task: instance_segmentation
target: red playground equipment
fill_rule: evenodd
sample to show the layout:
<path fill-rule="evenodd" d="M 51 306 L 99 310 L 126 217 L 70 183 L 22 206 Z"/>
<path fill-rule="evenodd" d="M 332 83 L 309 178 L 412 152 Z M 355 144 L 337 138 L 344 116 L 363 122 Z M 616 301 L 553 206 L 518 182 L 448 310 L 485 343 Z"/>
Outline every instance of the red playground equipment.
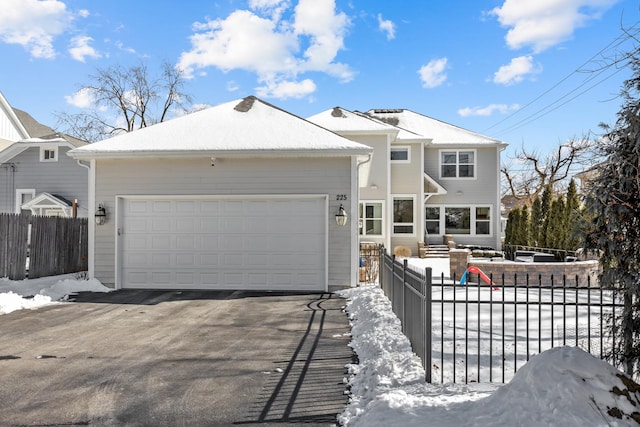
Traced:
<path fill-rule="evenodd" d="M 496 290 L 498 289 L 492 281 L 482 270 L 475 266 L 469 266 L 462 275 L 460 279 L 460 285 L 464 285 L 467 281 L 467 277 L 469 273 L 474 274 L 478 274 L 483 281 L 489 285 L 493 286 L 493 289 Z"/>

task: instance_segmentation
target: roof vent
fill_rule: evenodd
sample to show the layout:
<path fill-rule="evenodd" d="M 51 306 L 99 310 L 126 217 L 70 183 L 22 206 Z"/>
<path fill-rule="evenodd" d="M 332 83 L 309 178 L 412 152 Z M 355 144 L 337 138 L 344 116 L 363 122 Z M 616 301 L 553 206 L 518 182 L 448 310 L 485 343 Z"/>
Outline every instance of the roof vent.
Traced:
<path fill-rule="evenodd" d="M 346 116 L 340 108 L 341 107 L 334 107 L 332 111 L 331 116 L 336 117 L 342 118 L 346 118 Z"/>
<path fill-rule="evenodd" d="M 373 110 L 374 114 L 396 114 L 401 113 L 405 110 L 401 109 L 375 109 Z"/>
<path fill-rule="evenodd" d="M 245 98 L 239 103 L 234 107 L 234 110 L 241 112 L 247 112 L 251 109 L 253 105 L 256 100 L 256 96 L 249 96 Z"/>

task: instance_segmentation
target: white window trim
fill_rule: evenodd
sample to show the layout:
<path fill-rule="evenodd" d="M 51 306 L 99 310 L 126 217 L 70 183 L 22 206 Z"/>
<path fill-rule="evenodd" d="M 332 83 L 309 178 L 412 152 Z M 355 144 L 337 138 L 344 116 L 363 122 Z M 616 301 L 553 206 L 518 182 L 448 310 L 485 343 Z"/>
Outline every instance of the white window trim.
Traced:
<path fill-rule="evenodd" d="M 358 215 L 360 211 L 360 206 L 362 206 L 362 211 L 364 216 L 365 209 L 364 211 L 364 204 L 381 204 L 381 226 L 382 234 L 367 234 L 362 226 L 363 233 L 361 235 L 359 231 L 360 229 L 360 225 L 358 232 L 359 236 L 380 237 L 385 237 L 385 200 L 363 200 L 359 202 L 358 211 Z M 366 218 L 362 217 L 357 220 L 365 222 Z"/>
<path fill-rule="evenodd" d="M 407 145 L 408 146 L 406 146 L 395 145 L 390 147 L 390 151 L 389 156 L 390 162 L 394 164 L 407 164 L 411 163 L 411 147 Z M 397 151 L 406 151 L 407 153 L 407 159 L 405 160 L 392 160 L 391 158 L 391 154 L 394 150 Z"/>
<path fill-rule="evenodd" d="M 22 202 L 22 195 L 26 194 L 30 194 L 32 199 L 35 198 L 36 190 L 34 189 L 16 189 L 15 192 L 15 212 L 17 213 L 21 213 L 22 209 L 21 210 Z"/>
<path fill-rule="evenodd" d="M 440 149 L 438 156 L 439 167 L 439 171 L 438 171 L 440 179 L 449 180 L 455 179 L 456 180 L 476 180 L 478 175 L 478 157 L 476 149 Z M 458 177 L 460 163 L 458 161 L 460 152 L 474 152 L 474 177 Z M 443 166 L 442 157 L 443 152 L 456 152 L 456 177 L 444 177 L 442 173 Z"/>
<path fill-rule="evenodd" d="M 416 194 L 394 194 L 392 195 L 391 222 L 391 230 L 392 236 L 416 237 L 416 229 L 417 211 Z M 396 199 L 411 199 L 413 202 L 413 223 L 396 223 L 394 220 L 393 204 Z M 404 226 L 411 225 L 413 229 L 412 233 L 395 233 L 395 226 L 397 225 Z"/>
<path fill-rule="evenodd" d="M 40 146 L 40 162 L 58 162 L 58 159 L 59 151 L 57 146 Z M 50 151 L 54 152 L 54 158 L 45 159 L 45 153 L 46 151 Z"/>
<path fill-rule="evenodd" d="M 440 209 L 440 221 L 439 225 L 440 233 L 435 236 L 439 236 L 452 233 L 447 233 L 446 228 L 446 222 L 444 213 L 446 208 L 469 208 L 471 213 L 470 224 L 470 234 L 451 234 L 455 236 L 478 237 L 494 237 L 494 210 L 492 205 L 488 204 L 439 204 L 435 205 L 429 204 L 424 207 L 436 208 L 436 207 Z M 489 220 L 479 220 L 481 221 L 489 223 L 489 234 L 476 234 L 476 208 L 480 208 L 489 208 Z M 425 221 L 425 227 L 426 225 L 426 219 Z"/>

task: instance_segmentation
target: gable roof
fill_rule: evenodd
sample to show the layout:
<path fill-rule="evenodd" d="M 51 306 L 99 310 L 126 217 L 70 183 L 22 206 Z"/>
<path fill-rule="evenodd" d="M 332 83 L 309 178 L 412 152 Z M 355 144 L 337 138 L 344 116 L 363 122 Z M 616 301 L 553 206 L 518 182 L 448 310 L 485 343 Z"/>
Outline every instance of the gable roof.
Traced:
<path fill-rule="evenodd" d="M 46 144 L 52 144 L 71 147 L 72 148 L 79 147 L 87 144 L 87 142 L 63 133 L 57 133 L 51 128 L 38 122 L 29 113 L 11 106 L 0 92 L 0 124 L 3 120 L 9 126 L 5 126 L 4 131 L 0 136 L 0 162 L 5 162 L 33 146 L 40 146 Z"/>
<path fill-rule="evenodd" d="M 0 124 L 3 120 L 2 115 L 10 126 L 8 127 L 0 127 L 1 132 L 0 135 L 0 139 L 16 142 L 18 139 L 28 138 L 29 134 L 22 123 L 17 116 L 15 112 L 1 92 L 0 93 Z"/>
<path fill-rule="evenodd" d="M 386 123 L 403 128 L 421 135 L 426 138 L 430 139 L 433 145 L 458 145 L 462 144 L 475 145 L 482 145 L 507 146 L 505 142 L 474 132 L 444 122 L 406 109 L 373 109 L 365 113 Z"/>
<path fill-rule="evenodd" d="M 20 122 L 21 122 L 28 134 L 28 136 L 22 139 L 33 138 L 41 138 L 50 135 L 55 134 L 55 131 L 51 128 L 36 121 L 30 114 L 24 111 L 12 107 L 12 109 Z"/>
<path fill-rule="evenodd" d="M 340 107 L 333 108 L 319 113 L 307 118 L 307 120 L 325 128 L 342 134 L 353 133 L 365 133 L 369 134 L 374 133 L 397 134 L 399 130 L 395 127 L 361 114 L 355 113 Z"/>
<path fill-rule="evenodd" d="M 169 157 L 202 155 L 223 156 L 341 156 L 368 154 L 373 150 L 365 145 L 353 142 L 326 129 L 276 107 L 253 96 L 209 108 L 151 126 L 71 150 L 68 154 L 78 159 L 153 156 Z"/>
<path fill-rule="evenodd" d="M 308 118 L 308 120 L 319 125 L 342 135 L 358 135 L 388 134 L 394 137 L 392 143 L 403 142 L 408 142 L 412 140 L 425 141 L 429 139 L 423 136 L 394 125 L 386 123 L 365 113 L 357 111 L 353 112 L 340 107 L 334 107 L 334 108 L 317 114 Z"/>

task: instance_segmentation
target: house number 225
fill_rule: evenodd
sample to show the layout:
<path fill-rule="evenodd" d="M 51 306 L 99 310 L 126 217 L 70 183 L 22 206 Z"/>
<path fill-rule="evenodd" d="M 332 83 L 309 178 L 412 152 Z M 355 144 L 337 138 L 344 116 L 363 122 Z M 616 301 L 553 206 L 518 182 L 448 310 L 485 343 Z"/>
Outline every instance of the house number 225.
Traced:
<path fill-rule="evenodd" d="M 340 194 L 336 195 L 336 200 L 341 201 L 346 201 L 347 199 L 347 195 L 345 194 Z"/>

